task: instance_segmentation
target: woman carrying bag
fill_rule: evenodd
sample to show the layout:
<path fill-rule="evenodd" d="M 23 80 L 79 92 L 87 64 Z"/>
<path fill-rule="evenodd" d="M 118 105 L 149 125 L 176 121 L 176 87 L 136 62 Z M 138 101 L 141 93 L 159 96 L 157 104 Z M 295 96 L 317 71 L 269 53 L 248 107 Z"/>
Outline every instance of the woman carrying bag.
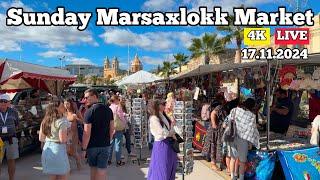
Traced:
<path fill-rule="evenodd" d="M 148 175 L 148 180 L 174 180 L 176 171 L 177 163 L 177 154 L 172 146 L 172 138 L 176 139 L 175 135 L 175 131 L 173 130 L 173 126 L 169 118 L 164 115 L 165 102 L 160 103 L 160 101 L 156 100 L 151 105 L 150 109 L 151 115 L 149 119 L 150 125 L 150 130 L 155 139 L 153 146 L 150 165 Z"/>
<path fill-rule="evenodd" d="M 110 165 L 112 162 L 113 148 L 115 149 L 116 157 L 116 162 L 117 166 L 123 166 L 125 163 L 121 161 L 122 149 L 122 143 L 123 135 L 125 128 L 125 124 L 127 123 L 124 117 L 124 114 L 121 107 L 120 106 L 120 100 L 118 96 L 117 95 L 113 95 L 110 99 L 110 109 L 111 109 L 113 113 L 114 123 L 115 132 L 113 138 L 111 142 L 108 164 Z"/>

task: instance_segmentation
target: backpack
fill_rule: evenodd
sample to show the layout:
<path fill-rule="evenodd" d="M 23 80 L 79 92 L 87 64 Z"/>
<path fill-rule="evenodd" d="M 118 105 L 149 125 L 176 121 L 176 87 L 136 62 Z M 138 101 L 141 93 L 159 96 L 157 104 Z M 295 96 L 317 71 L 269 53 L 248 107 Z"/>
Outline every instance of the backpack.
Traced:
<path fill-rule="evenodd" d="M 224 132 L 222 138 L 224 142 L 233 142 L 236 136 L 236 122 L 235 115 L 236 113 L 234 109 L 233 114 L 234 115 L 229 118 L 231 118 L 228 122 L 228 123 L 227 127 L 226 127 Z"/>

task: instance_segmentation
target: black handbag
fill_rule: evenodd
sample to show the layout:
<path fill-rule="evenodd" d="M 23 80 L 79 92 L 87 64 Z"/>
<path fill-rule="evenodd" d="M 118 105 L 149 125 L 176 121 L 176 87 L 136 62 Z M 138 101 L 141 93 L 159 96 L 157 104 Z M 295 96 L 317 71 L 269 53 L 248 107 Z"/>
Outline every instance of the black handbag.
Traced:
<path fill-rule="evenodd" d="M 172 138 L 174 137 L 169 137 L 169 139 L 168 137 L 169 143 L 174 152 L 179 153 L 180 153 L 180 151 L 179 144 L 184 142 L 184 140 L 176 133 L 175 132 L 176 139 Z"/>
<path fill-rule="evenodd" d="M 169 144 L 173 150 L 174 152 L 179 153 L 180 153 L 180 151 L 179 144 L 183 142 L 184 142 L 183 138 L 180 137 L 180 134 L 179 136 L 176 132 L 175 135 L 176 139 L 175 139 L 172 137 L 168 137 L 167 139 L 169 140 Z M 163 128 L 165 126 L 167 129 L 168 130 L 171 128 L 167 127 L 160 119 L 160 123 Z M 165 118 L 166 118 L 169 123 L 169 125 L 170 123 L 171 125 L 170 120 L 166 114 L 164 112 L 163 114 Z"/>

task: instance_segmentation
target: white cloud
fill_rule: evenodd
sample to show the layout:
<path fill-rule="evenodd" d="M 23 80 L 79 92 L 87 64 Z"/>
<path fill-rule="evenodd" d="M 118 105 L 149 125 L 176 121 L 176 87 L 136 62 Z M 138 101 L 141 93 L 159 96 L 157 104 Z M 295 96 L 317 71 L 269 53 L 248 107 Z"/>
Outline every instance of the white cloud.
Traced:
<path fill-rule="evenodd" d="M 69 57 L 73 55 L 72 53 L 66 52 L 60 50 L 58 51 L 45 51 L 47 52 L 38 53 L 38 55 L 43 57 L 46 58 L 54 58 L 61 57 L 66 56 L 64 57 Z"/>
<path fill-rule="evenodd" d="M 145 2 L 144 3 L 142 7 L 144 10 L 153 11 L 165 11 L 172 10 L 175 5 L 175 1 L 173 0 L 148 0 Z"/>
<path fill-rule="evenodd" d="M 78 31 L 76 27 L 50 26 L 41 26 L 35 27 L 22 25 L 17 27 L 15 26 L 5 26 L 6 22 L 6 15 L 0 13 L 0 24 L 3 24 L 0 27 L 0 38 L 1 40 L 0 51 L 17 51 L 21 50 L 21 42 L 34 43 L 42 47 L 49 48 L 58 49 L 62 49 L 70 45 L 88 44 L 98 46 L 98 43 L 94 39 L 91 32 L 87 31 Z M 4 2 L 0 3 L 0 7 L 4 9 L 8 9 L 10 7 L 22 7 L 26 10 L 33 11 L 32 8 L 25 5 L 20 1 L 15 1 L 12 3 Z"/>
<path fill-rule="evenodd" d="M 209 10 L 210 9 L 211 9 L 215 6 L 221 6 L 223 11 L 233 12 L 232 11 L 232 10 L 234 7 L 238 7 L 242 5 L 242 4 L 246 7 L 259 5 L 264 4 L 266 4 L 274 2 L 274 0 L 186 0 L 185 2 L 189 3 L 191 6 L 193 11 L 198 11 L 199 7 L 202 6 L 207 6 Z"/>
<path fill-rule="evenodd" d="M 33 9 L 31 7 L 27 6 L 22 2 L 18 0 L 17 0 L 10 2 L 4 1 L 0 3 L 0 7 L 6 9 L 8 9 L 12 7 L 24 7 L 22 8 L 26 11 L 33 11 Z"/>
<path fill-rule="evenodd" d="M 71 58 L 66 60 L 66 61 L 72 63 L 70 64 L 81 65 L 95 65 L 90 59 L 86 58 L 83 58 L 73 57 Z"/>
<path fill-rule="evenodd" d="M 148 32 L 140 34 L 131 31 L 127 29 L 115 28 L 106 28 L 104 33 L 99 36 L 104 39 L 105 44 L 113 44 L 121 46 L 127 46 L 128 44 L 132 47 L 137 47 L 141 48 L 145 50 L 156 51 L 168 51 L 174 48 L 179 47 L 189 47 L 192 38 L 197 37 L 185 31 L 177 32 Z"/>
<path fill-rule="evenodd" d="M 166 54 L 164 55 L 162 56 L 164 57 L 159 57 L 143 56 L 141 57 L 141 61 L 146 64 L 153 65 L 162 65 L 164 61 L 166 61 L 173 62 L 174 60 L 173 54 Z"/>

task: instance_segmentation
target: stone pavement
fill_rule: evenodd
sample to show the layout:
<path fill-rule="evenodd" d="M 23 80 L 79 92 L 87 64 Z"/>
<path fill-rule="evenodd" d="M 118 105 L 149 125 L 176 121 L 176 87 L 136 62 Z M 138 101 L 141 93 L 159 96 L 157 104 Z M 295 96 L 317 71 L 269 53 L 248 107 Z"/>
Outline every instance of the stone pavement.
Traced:
<path fill-rule="evenodd" d="M 41 173 L 41 162 L 40 160 L 42 154 L 38 153 L 32 153 L 22 157 L 17 161 L 16 176 L 16 180 L 37 180 L 48 179 L 48 177 Z M 108 174 L 109 180 L 128 180 L 126 179 L 135 180 L 141 180 L 145 179 L 148 171 L 148 164 L 141 164 L 141 167 L 136 164 L 129 163 L 122 167 L 117 167 L 113 163 L 108 169 Z M 185 180 L 198 180 L 196 179 L 205 180 L 223 180 L 223 178 L 215 172 L 209 169 L 204 162 L 200 160 L 196 160 L 194 167 L 194 172 L 189 175 L 185 176 Z M 82 170 L 78 171 L 78 170 L 72 170 L 71 174 L 69 178 L 71 180 L 84 180 L 89 179 L 90 175 L 89 166 L 85 165 Z M 0 178 L 2 180 L 8 180 L 7 171 L 7 167 L 4 163 L 2 167 L 2 172 Z M 181 174 L 177 174 L 176 179 L 181 180 L 182 178 Z M 74 169 L 75 165 L 72 165 L 73 169 Z"/>

